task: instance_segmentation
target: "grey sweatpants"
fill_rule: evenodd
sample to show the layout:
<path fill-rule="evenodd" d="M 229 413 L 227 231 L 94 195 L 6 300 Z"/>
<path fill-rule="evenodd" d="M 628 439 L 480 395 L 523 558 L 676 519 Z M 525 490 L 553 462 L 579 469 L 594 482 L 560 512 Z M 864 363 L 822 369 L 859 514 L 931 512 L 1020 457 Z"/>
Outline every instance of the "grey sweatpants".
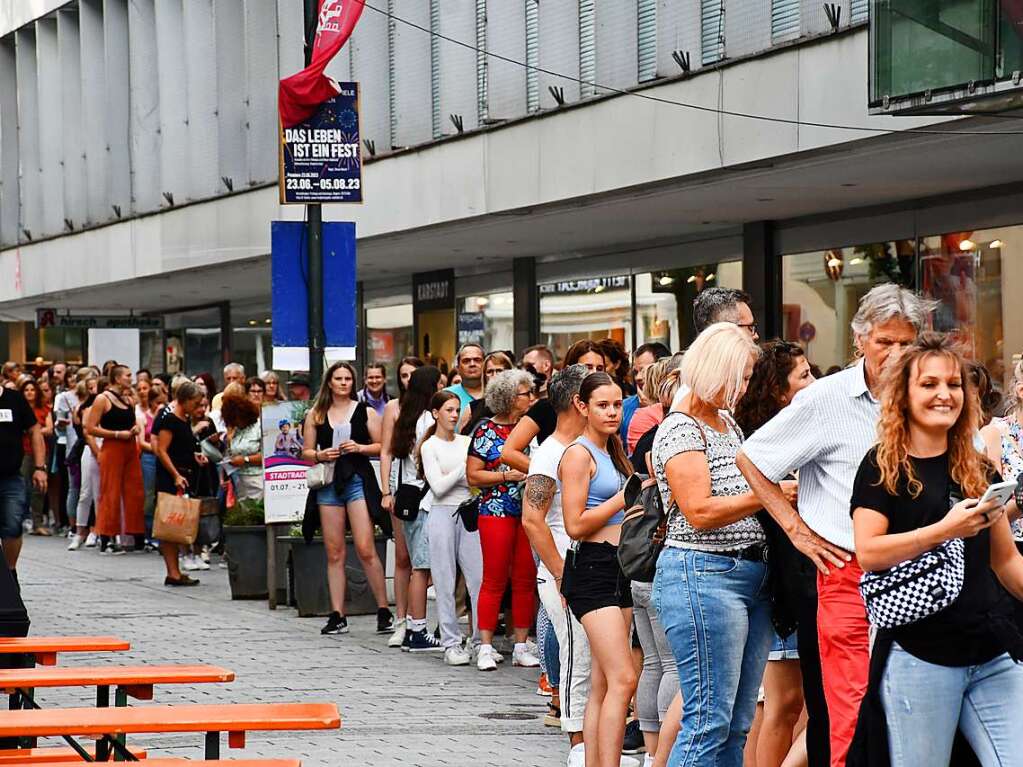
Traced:
<path fill-rule="evenodd" d="M 462 641 L 455 601 L 456 567 L 461 569 L 472 605 L 472 639 L 478 638 L 477 608 L 482 576 L 482 556 L 478 532 L 468 533 L 455 512 L 457 507 L 434 504 L 428 516 L 427 525 L 430 555 L 430 568 L 432 575 L 441 634 L 441 643 L 445 648 L 459 645 Z"/>
<path fill-rule="evenodd" d="M 675 659 L 663 628 L 651 601 L 652 584 L 632 581 L 631 586 L 634 605 L 633 615 L 636 629 L 643 652 L 643 668 L 638 684 L 636 698 L 641 732 L 657 732 L 668 708 L 679 689 L 679 678 Z"/>

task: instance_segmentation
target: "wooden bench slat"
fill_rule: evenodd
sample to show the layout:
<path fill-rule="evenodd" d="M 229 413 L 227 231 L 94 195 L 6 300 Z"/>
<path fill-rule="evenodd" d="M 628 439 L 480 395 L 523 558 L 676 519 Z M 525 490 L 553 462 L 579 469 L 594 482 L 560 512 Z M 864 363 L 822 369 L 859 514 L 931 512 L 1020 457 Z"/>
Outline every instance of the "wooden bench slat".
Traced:
<path fill-rule="evenodd" d="M 295 759 L 254 759 L 232 760 L 189 760 L 181 758 L 162 758 L 158 759 L 146 759 L 144 767 L 301 767 L 301 760 Z M 33 767 L 67 767 L 69 762 L 32 762 Z M 107 762 L 102 764 L 115 765 L 124 765 L 129 763 L 121 762 Z M 77 764 L 86 764 L 78 759 Z"/>
<path fill-rule="evenodd" d="M 130 650 L 130 643 L 118 637 L 112 636 L 30 636 L 28 637 L 0 637 L 0 653 L 4 654 L 19 653 L 49 653 L 72 652 L 116 651 Z"/>
<path fill-rule="evenodd" d="M 0 689 L 117 685 L 121 686 L 138 685 L 181 684 L 231 682 L 236 678 L 233 671 L 213 665 L 184 665 L 118 666 L 104 666 L 72 667 L 54 667 L 19 669 L 0 669 Z"/>
<path fill-rule="evenodd" d="M 334 703 L 284 703 L 280 704 L 193 704 L 103 708 L 70 708 L 8 711 L 0 713 L 0 737 L 39 737 L 57 735 L 91 735 L 166 732 L 230 732 L 335 729 L 340 727 L 340 716 Z"/>
<path fill-rule="evenodd" d="M 0 749 L 0 765 L 11 765 L 44 764 L 65 766 L 69 763 L 84 763 L 78 753 L 70 747 L 66 746 L 46 747 L 23 749 Z M 145 749 L 129 747 L 129 751 L 140 759 L 144 759 L 148 756 Z M 95 758 L 95 748 L 90 745 L 82 745 L 91 757 Z"/>

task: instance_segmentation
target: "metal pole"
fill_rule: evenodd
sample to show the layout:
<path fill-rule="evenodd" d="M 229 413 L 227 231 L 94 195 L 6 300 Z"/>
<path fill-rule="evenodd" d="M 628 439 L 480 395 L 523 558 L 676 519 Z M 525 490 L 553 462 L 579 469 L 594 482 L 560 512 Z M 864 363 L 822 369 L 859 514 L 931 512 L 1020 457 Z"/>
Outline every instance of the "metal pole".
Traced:
<path fill-rule="evenodd" d="M 323 327 L 323 272 L 322 249 L 322 210 L 320 204 L 307 204 L 308 297 L 309 374 L 312 391 L 316 392 L 321 382 L 323 371 L 324 336 Z M 318 17 L 318 0 L 304 0 L 305 56 L 305 65 L 311 62 Z"/>

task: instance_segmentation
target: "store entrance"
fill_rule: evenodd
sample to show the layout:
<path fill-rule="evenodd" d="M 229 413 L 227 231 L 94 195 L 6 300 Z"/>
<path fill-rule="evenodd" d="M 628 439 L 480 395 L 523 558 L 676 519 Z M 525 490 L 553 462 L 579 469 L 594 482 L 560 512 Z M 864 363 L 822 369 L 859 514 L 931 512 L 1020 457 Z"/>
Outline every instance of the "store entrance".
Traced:
<path fill-rule="evenodd" d="M 439 309 L 435 310 L 420 312 L 416 318 L 417 334 L 417 349 L 420 357 L 429 363 L 436 365 L 443 370 L 453 368 L 456 351 L 455 311 L 451 309 Z"/>

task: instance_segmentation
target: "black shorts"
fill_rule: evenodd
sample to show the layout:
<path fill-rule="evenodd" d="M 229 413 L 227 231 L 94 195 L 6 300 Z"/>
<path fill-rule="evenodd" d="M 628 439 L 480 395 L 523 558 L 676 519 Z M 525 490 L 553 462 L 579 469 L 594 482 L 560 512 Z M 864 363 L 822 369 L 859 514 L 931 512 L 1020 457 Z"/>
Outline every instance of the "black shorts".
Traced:
<path fill-rule="evenodd" d="M 607 607 L 629 608 L 633 606 L 630 581 L 622 571 L 617 558 L 617 546 L 609 543 L 581 542 L 567 552 L 561 588 L 561 593 L 578 621 L 588 612 Z"/>

